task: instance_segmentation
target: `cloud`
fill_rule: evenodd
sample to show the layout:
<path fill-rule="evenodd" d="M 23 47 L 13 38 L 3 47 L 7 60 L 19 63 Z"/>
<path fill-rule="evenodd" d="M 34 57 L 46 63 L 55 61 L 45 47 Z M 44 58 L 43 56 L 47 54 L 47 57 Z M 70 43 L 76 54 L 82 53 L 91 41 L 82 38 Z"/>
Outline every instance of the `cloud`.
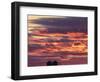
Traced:
<path fill-rule="evenodd" d="M 64 17 L 62 18 L 41 18 L 37 20 L 34 20 L 30 23 L 41 25 L 48 29 L 48 33 L 54 33 L 59 32 L 57 33 L 71 32 L 87 32 L 87 20 L 88 22 L 87 17 Z"/>

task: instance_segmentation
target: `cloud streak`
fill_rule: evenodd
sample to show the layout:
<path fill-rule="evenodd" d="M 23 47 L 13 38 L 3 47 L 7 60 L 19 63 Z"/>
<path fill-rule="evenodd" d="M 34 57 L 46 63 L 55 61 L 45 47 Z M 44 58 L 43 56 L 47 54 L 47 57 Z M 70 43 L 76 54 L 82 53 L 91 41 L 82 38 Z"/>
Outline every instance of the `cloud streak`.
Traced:
<path fill-rule="evenodd" d="M 31 19 L 31 23 L 36 24 L 42 25 L 46 28 L 47 28 L 49 33 L 54 33 L 58 32 L 62 33 L 67 32 L 85 32 L 86 34 L 87 30 L 87 19 L 88 21 L 87 17 L 65 17 L 61 18 L 42 18 L 38 20 L 34 20 L 32 21 Z"/>

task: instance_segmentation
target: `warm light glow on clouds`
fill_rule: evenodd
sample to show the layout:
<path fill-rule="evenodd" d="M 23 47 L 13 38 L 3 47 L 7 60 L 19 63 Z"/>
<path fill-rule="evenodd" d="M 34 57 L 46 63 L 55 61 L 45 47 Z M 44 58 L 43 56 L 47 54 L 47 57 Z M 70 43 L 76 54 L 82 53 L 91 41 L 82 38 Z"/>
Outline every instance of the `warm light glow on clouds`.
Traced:
<path fill-rule="evenodd" d="M 52 16 L 54 17 L 50 16 L 42 16 L 36 15 L 38 16 L 34 15 L 36 16 L 32 15 L 29 15 L 28 18 L 29 22 L 31 20 L 38 20 L 42 18 L 64 18 L 60 16 Z"/>
<path fill-rule="evenodd" d="M 51 16 L 37 16 L 29 15 L 28 18 L 28 55 L 32 57 L 36 57 L 36 60 L 38 56 L 40 60 L 42 56 L 43 61 L 52 60 L 56 59 L 60 61 L 65 61 L 62 64 L 66 63 L 66 61 L 71 61 L 71 59 L 74 63 L 74 59 L 76 55 L 81 56 L 76 58 L 80 58 L 79 60 L 81 63 L 81 58 L 85 58 L 86 60 L 88 53 L 87 44 L 88 40 L 87 26 L 87 18 L 77 17 L 67 17 Z M 34 62 L 36 62 L 35 59 Z"/>

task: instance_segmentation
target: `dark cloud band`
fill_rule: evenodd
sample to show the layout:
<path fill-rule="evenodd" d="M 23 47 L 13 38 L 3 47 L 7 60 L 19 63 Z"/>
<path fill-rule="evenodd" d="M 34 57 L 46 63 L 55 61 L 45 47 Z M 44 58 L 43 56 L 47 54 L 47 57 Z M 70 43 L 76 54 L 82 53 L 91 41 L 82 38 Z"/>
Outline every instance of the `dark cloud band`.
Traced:
<path fill-rule="evenodd" d="M 51 33 L 56 33 L 57 31 L 57 33 L 72 32 L 83 32 L 87 33 L 87 28 L 88 18 L 86 17 L 65 17 L 61 18 L 43 18 L 36 20 L 30 22 L 34 24 L 39 24 L 45 26 L 43 27 L 47 28 L 48 32 Z"/>

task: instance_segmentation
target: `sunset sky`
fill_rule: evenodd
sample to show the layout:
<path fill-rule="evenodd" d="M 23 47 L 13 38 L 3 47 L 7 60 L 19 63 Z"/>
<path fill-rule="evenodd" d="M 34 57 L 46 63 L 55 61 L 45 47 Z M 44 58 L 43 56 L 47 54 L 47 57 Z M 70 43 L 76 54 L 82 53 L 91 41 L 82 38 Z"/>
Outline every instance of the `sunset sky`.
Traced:
<path fill-rule="evenodd" d="M 32 15 L 28 15 L 28 66 L 45 66 L 47 61 L 49 61 L 56 60 L 59 64 L 59 65 L 82 64 L 86 64 L 87 62 L 87 46 L 88 48 L 87 41 L 88 37 L 87 25 L 88 21 L 87 17 L 80 17 L 56 16 L 42 16 L 36 15 L 38 16 Z"/>

